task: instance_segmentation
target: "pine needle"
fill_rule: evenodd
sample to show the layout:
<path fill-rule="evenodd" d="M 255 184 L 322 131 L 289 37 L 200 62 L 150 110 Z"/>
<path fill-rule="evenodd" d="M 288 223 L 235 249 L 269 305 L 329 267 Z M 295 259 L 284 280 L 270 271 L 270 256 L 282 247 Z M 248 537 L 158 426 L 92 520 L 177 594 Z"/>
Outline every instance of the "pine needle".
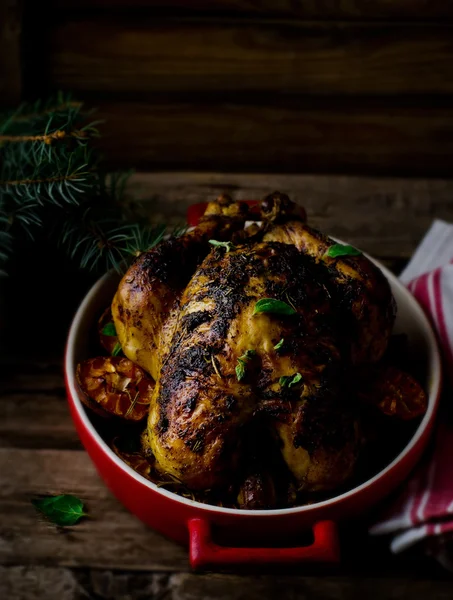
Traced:
<path fill-rule="evenodd" d="M 148 250 L 163 239 L 166 229 L 164 225 L 151 226 L 143 219 L 129 213 L 125 197 L 125 189 L 131 172 L 106 173 L 102 168 L 98 154 L 93 145 L 93 139 L 99 135 L 97 128 L 99 122 L 91 119 L 92 111 L 87 111 L 82 103 L 61 92 L 54 97 L 44 101 L 20 105 L 16 110 L 0 115 L 0 264 L 5 264 L 11 252 L 12 239 L 33 239 L 38 230 L 45 226 L 49 235 L 54 237 L 70 258 L 77 261 L 81 268 L 101 272 L 113 268 L 120 272 L 139 254 Z M 130 222 L 131 217 L 138 222 Z"/>

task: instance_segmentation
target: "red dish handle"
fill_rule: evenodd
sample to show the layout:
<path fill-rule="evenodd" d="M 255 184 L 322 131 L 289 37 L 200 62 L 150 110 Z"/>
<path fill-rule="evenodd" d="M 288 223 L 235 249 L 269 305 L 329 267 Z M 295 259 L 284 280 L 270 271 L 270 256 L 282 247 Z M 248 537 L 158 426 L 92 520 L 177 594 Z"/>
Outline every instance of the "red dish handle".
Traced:
<path fill-rule="evenodd" d="M 262 548 L 227 547 L 218 545 L 213 541 L 210 522 L 197 518 L 188 521 L 190 543 L 190 562 L 193 569 L 204 570 L 221 566 L 226 567 L 237 567 L 247 565 L 268 565 L 283 564 L 288 565 L 307 562 L 337 563 L 340 559 L 338 533 L 336 524 L 331 521 L 320 521 L 314 524 L 313 529 L 314 542 L 308 547 Z"/>

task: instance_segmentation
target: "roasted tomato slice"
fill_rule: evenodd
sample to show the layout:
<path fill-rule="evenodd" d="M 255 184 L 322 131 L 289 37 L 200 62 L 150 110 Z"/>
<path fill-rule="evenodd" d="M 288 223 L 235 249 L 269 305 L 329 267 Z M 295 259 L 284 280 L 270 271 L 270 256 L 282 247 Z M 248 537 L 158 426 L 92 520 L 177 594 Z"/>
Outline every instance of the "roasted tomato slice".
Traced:
<path fill-rule="evenodd" d="M 419 417 L 427 411 L 427 397 L 424 391 L 417 381 L 410 375 L 392 366 L 384 366 L 368 369 L 360 374 L 358 396 L 360 400 L 376 407 L 384 414 L 388 416 L 393 416 L 403 420 L 409 420 Z"/>
<path fill-rule="evenodd" d="M 97 357 L 79 363 L 77 370 L 77 379 L 81 388 L 88 398 L 104 411 L 112 415 L 133 421 L 139 421 L 147 415 L 150 401 L 154 387 L 154 382 L 143 370 L 128 359 L 115 357 Z M 87 400 L 86 405 L 92 409 L 92 403 Z"/>
<path fill-rule="evenodd" d="M 120 346 L 113 319 L 110 306 L 103 313 L 98 322 L 98 329 L 99 339 L 102 346 L 111 355 L 116 355 Z"/>

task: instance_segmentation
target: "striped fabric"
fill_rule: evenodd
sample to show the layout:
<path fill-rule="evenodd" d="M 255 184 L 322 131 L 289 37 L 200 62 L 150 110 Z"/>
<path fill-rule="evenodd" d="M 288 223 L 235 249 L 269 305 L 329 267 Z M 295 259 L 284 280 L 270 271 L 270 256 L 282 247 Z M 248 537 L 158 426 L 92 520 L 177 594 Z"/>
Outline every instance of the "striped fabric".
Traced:
<path fill-rule="evenodd" d="M 392 534 L 391 549 L 395 554 L 417 544 L 421 544 L 443 564 L 450 568 L 453 562 L 451 558 L 445 556 L 449 541 L 453 539 L 453 425 L 451 417 L 453 407 L 446 406 L 447 396 L 441 409 L 433 447 L 430 454 L 416 470 L 402 494 L 379 521 L 369 529 L 372 535 Z M 440 221 L 435 221 L 418 248 L 409 264 L 400 277 L 402 281 L 418 300 L 430 318 L 436 330 L 443 353 L 446 374 L 453 383 L 453 225 Z"/>

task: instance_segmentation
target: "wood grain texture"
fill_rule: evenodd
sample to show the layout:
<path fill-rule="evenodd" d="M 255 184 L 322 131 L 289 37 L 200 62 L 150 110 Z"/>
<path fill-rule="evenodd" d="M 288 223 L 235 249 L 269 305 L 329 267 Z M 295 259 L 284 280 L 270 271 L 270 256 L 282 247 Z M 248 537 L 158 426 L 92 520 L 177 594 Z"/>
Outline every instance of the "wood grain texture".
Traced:
<path fill-rule="evenodd" d="M 344 19 L 382 19 L 386 18 L 409 19 L 427 19 L 453 17 L 453 7 L 451 2 L 443 0 L 259 0 L 122 0 L 49 0 L 52 6 L 64 11 L 76 9 L 92 10 L 101 9 L 111 11 L 112 8 L 121 8 L 125 10 L 136 8 L 151 10 L 161 9 L 208 13 L 235 13 L 243 15 L 256 15 L 268 17 L 285 16 L 289 17 L 327 19 L 337 18 Z"/>
<path fill-rule="evenodd" d="M 149 102 L 100 103 L 98 116 L 105 121 L 101 146 L 110 165 L 119 168 L 129 165 L 142 170 L 204 170 L 248 172 L 339 173 L 378 175 L 451 176 L 451 157 L 453 153 L 453 108 L 430 106 L 416 107 L 411 103 L 394 106 L 384 105 L 380 107 L 365 100 L 343 103 L 339 109 L 334 99 L 328 102 L 307 101 L 288 103 L 274 97 L 257 104 L 195 102 Z"/>
<path fill-rule="evenodd" d="M 0 564 L 41 564 L 80 567 L 86 566 L 115 568 L 146 569 L 159 571 L 188 569 L 186 551 L 146 527 L 116 501 L 99 478 L 88 456 L 84 451 L 68 450 L 30 450 L 9 448 L 0 450 L 0 470 L 2 482 L 0 489 Z M 85 503 L 90 516 L 72 528 L 59 529 L 40 519 L 29 501 L 36 495 L 72 493 L 80 497 Z"/>
<path fill-rule="evenodd" d="M 141 18 L 112 20 L 101 18 L 60 22 L 50 29 L 47 36 L 48 53 L 42 76 L 47 77 L 50 86 L 82 91 L 143 93 L 205 91 L 237 92 L 256 91 L 267 93 L 296 92 L 306 94 L 377 94 L 381 95 L 413 93 L 447 94 L 453 92 L 453 26 L 444 23 L 411 25 L 396 23 L 330 23 L 287 21 L 276 22 L 223 19 L 214 20 Z"/>
<path fill-rule="evenodd" d="M 61 397 L 64 391 L 64 382 L 62 362 L 62 354 L 51 354 L 51 350 L 46 350 L 46 357 L 36 353 L 36 348 L 25 348 L 21 354 L 6 355 L 7 349 L 2 346 L 0 364 L 0 397 L 6 397 L 11 394 L 44 393 Z M 65 327 L 66 323 L 57 320 L 55 325 Z"/>
<path fill-rule="evenodd" d="M 21 26 L 22 4 L 22 0 L 0 0 L 0 108 L 10 107 L 19 102 L 20 98 L 22 83 L 20 57 L 20 42 Z"/>
<path fill-rule="evenodd" d="M 368 578 L 358 576 L 354 579 L 343 577 L 303 577 L 267 576 L 251 577 L 235 575 L 195 575 L 187 573 L 164 574 L 160 573 L 135 574 L 87 569 L 74 571 L 66 568 L 14 566 L 0 568 L 0 594 L 9 600 L 82 600 L 89 598 L 99 600 L 146 600 L 150 599 L 183 600 L 257 600 L 278 598 L 282 600 L 308 599 L 327 600 L 383 600 L 404 600 L 410 599 L 451 600 L 451 580 L 431 581 L 420 576 L 404 578 L 396 576 L 390 581 L 378 577 Z"/>
<path fill-rule="evenodd" d="M 67 404 L 63 373 L 62 356 L 47 353 L 45 359 L 40 355 L 28 355 L 24 353 L 20 356 L 10 356 L 6 359 L 0 349 L 0 447 L 29 448 L 81 449 L 81 445 L 73 425 Z M 67 329 L 69 324 L 58 321 L 59 325 Z"/>
<path fill-rule="evenodd" d="M 0 447 L 29 448 L 50 448 L 81 449 L 82 447 L 74 428 L 69 412 L 65 391 L 61 389 L 61 393 L 40 393 L 35 391 L 31 393 L 16 392 L 5 395 L 0 393 Z"/>

